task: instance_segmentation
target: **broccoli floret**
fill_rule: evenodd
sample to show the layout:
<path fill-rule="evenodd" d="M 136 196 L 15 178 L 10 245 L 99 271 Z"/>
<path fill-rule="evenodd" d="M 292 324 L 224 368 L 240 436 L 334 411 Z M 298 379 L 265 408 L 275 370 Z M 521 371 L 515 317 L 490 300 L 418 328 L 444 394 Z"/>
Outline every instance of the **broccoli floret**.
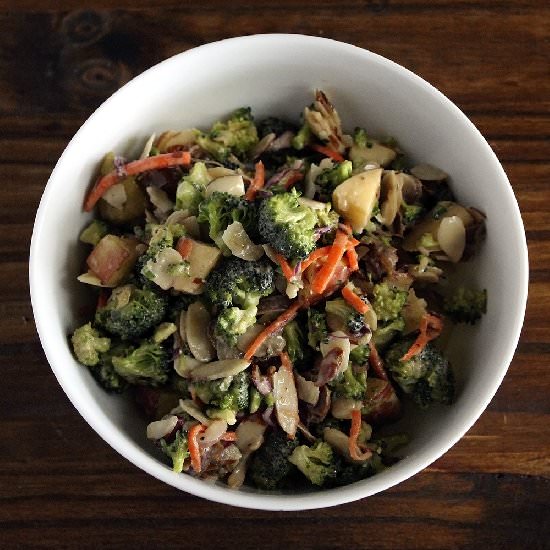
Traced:
<path fill-rule="evenodd" d="M 219 121 L 214 124 L 208 133 L 201 133 L 197 138 L 198 145 L 217 160 L 223 162 L 227 160 L 230 154 L 234 154 L 238 157 L 244 156 L 258 141 L 258 136 L 256 127 L 254 123 L 250 108 L 240 108 L 233 112 L 225 122 Z"/>
<path fill-rule="evenodd" d="M 293 320 L 284 327 L 283 332 L 283 336 L 286 342 L 286 350 L 292 363 L 295 365 L 303 361 L 306 356 L 305 349 L 305 341 L 303 332 L 297 322 Z"/>
<path fill-rule="evenodd" d="M 273 268 L 269 263 L 260 261 L 256 262 L 249 262 L 235 257 L 231 257 L 220 263 L 210 274 L 206 282 L 206 293 L 212 304 L 226 308 L 237 306 L 247 309 L 258 305 L 260 298 L 271 294 L 274 289 L 274 280 Z"/>
<path fill-rule="evenodd" d="M 412 204 L 402 203 L 401 207 L 403 218 L 403 223 L 408 226 L 414 224 L 420 218 L 424 211 L 423 207 L 419 205 Z"/>
<path fill-rule="evenodd" d="M 79 362 L 87 366 L 96 366 L 100 361 L 100 353 L 104 353 L 108 351 L 111 345 L 111 340 L 106 337 L 102 337 L 100 333 L 92 327 L 91 323 L 88 323 L 75 330 L 71 338 L 74 352 Z"/>
<path fill-rule="evenodd" d="M 106 391 L 110 393 L 120 393 L 125 390 L 128 384 L 125 379 L 118 375 L 112 365 L 110 357 L 102 357 L 101 362 L 97 365 L 89 369 L 96 382 Z"/>
<path fill-rule="evenodd" d="M 308 321 L 307 325 L 308 329 L 308 345 L 319 352 L 320 348 L 320 343 L 326 341 L 328 337 L 328 330 L 326 320 L 326 316 L 321 312 L 312 308 L 308 308 Z"/>
<path fill-rule="evenodd" d="M 353 140 L 356 145 L 360 147 L 366 148 L 370 142 L 367 133 L 365 129 L 360 127 L 355 127 L 353 135 Z"/>
<path fill-rule="evenodd" d="M 319 187 L 321 196 L 326 198 L 330 198 L 334 190 L 338 185 L 351 177 L 353 168 L 352 162 L 348 160 L 337 164 L 333 167 L 322 171 L 316 178 L 316 183 Z"/>
<path fill-rule="evenodd" d="M 90 244 L 96 246 L 103 237 L 109 233 L 108 225 L 103 221 L 95 219 L 80 233 L 79 240 L 84 243 Z"/>
<path fill-rule="evenodd" d="M 259 408 L 261 404 L 262 400 L 262 396 L 259 392 L 255 387 L 250 387 L 249 396 L 249 413 L 254 414 Z"/>
<path fill-rule="evenodd" d="M 334 299 L 326 302 L 325 309 L 326 313 L 338 317 L 342 324 L 342 328 L 346 333 L 356 337 L 366 334 L 370 330 L 366 324 L 364 316 L 358 312 L 343 299 Z"/>
<path fill-rule="evenodd" d="M 339 222 L 339 215 L 337 211 L 331 209 L 331 204 L 327 203 L 325 209 L 316 209 L 315 213 L 317 217 L 317 226 L 319 227 L 335 229 Z"/>
<path fill-rule="evenodd" d="M 119 375 L 132 384 L 159 386 L 165 384 L 168 380 L 171 365 L 169 361 L 170 356 L 166 349 L 160 344 L 145 341 L 137 348 L 132 347 L 128 348 L 121 356 L 112 356 L 112 364 L 115 370 Z"/>
<path fill-rule="evenodd" d="M 309 480 L 313 484 L 319 486 L 323 486 L 328 478 L 335 478 L 336 471 L 333 462 L 333 452 L 330 445 L 322 441 L 318 441 L 311 447 L 304 445 L 298 446 L 292 453 L 288 460 L 298 468 Z"/>
<path fill-rule="evenodd" d="M 234 376 L 212 381 L 195 383 L 194 387 L 197 396 L 205 403 L 221 410 L 230 410 L 235 412 L 248 409 L 249 405 L 249 375 L 244 371 Z"/>
<path fill-rule="evenodd" d="M 449 362 L 439 350 L 429 342 L 420 353 L 405 361 L 400 360 L 409 349 L 414 341 L 414 338 L 407 338 L 394 343 L 389 349 L 385 356 L 385 364 L 395 381 L 405 393 L 411 395 L 414 400 L 420 407 L 425 408 L 432 403 L 451 404 L 454 394 L 454 377 Z"/>
<path fill-rule="evenodd" d="M 171 443 L 167 443 L 164 438 L 160 440 L 161 448 L 164 453 L 172 460 L 173 472 L 180 473 L 182 472 L 185 460 L 189 457 L 188 442 L 187 438 L 181 431 L 177 431 L 174 439 Z"/>
<path fill-rule="evenodd" d="M 360 345 L 350 350 L 349 360 L 353 363 L 358 365 L 362 365 L 366 364 L 370 355 L 370 349 L 369 345 Z"/>
<path fill-rule="evenodd" d="M 339 374 L 330 384 L 331 387 L 338 396 L 353 399 L 362 399 L 364 396 L 366 391 L 367 381 L 366 371 L 362 370 L 354 374 L 352 367 L 348 366 L 343 373 Z"/>
<path fill-rule="evenodd" d="M 201 162 L 196 162 L 188 175 L 184 177 L 178 185 L 176 193 L 176 210 L 187 210 L 193 214 L 197 214 L 199 205 L 203 199 L 203 191 L 212 179 L 209 175 L 205 164 Z"/>
<path fill-rule="evenodd" d="M 294 467 L 289 461 L 290 456 L 299 444 L 298 437 L 291 441 L 288 437 L 287 434 L 280 430 L 276 430 L 267 436 L 262 446 L 254 454 L 248 470 L 248 475 L 253 484 L 260 489 L 269 490 L 273 490 L 282 488 L 286 480 L 292 472 Z"/>
<path fill-rule="evenodd" d="M 95 322 L 97 326 L 104 329 L 110 333 L 119 336 L 124 340 L 138 338 L 146 334 L 162 320 L 166 312 L 167 303 L 165 298 L 148 289 L 138 289 L 131 285 L 126 285 L 124 292 L 125 296 L 122 300 L 121 292 L 113 292 L 105 307 L 96 310 Z"/>
<path fill-rule="evenodd" d="M 365 461 L 358 463 L 350 463 L 339 456 L 334 455 L 334 465 L 336 472 L 335 477 L 327 480 L 328 482 L 327 486 L 344 486 L 372 476 L 382 471 L 385 467 L 379 454 L 373 453 L 372 457 Z"/>
<path fill-rule="evenodd" d="M 453 295 L 444 300 L 444 313 L 456 323 L 464 323 L 473 324 L 481 318 L 482 314 L 486 314 L 487 300 L 487 293 L 486 289 L 481 290 L 471 289 L 463 287 L 458 287 Z"/>
<path fill-rule="evenodd" d="M 257 213 L 254 204 L 246 200 L 242 197 L 238 197 L 224 192 L 214 192 L 210 197 L 201 202 L 199 208 L 198 221 L 208 223 L 209 227 L 209 235 L 212 240 L 218 244 L 224 244 L 221 240 L 221 236 L 223 232 L 229 225 L 235 221 L 239 221 L 243 226 L 248 235 L 253 239 L 257 234 Z"/>
<path fill-rule="evenodd" d="M 288 122 L 276 117 L 267 117 L 258 123 L 257 128 L 258 133 L 260 138 L 272 133 L 278 136 L 287 131 L 295 131 L 295 126 Z"/>
<path fill-rule="evenodd" d="M 255 324 L 256 321 L 257 307 L 252 306 L 246 309 L 241 309 L 237 307 L 233 307 L 223 310 L 217 318 L 215 326 L 216 335 L 221 336 L 230 346 L 235 346 L 240 335 L 244 334 L 249 327 Z"/>
<path fill-rule="evenodd" d="M 261 237 L 277 251 L 290 260 L 303 259 L 315 248 L 317 239 L 314 229 L 317 223 L 317 216 L 311 208 L 300 204 L 298 200 L 299 195 L 293 188 L 292 192 L 277 194 L 263 201 L 259 210 L 258 226 Z"/>
<path fill-rule="evenodd" d="M 306 121 L 304 123 L 292 140 L 292 147 L 297 150 L 301 150 L 310 143 L 312 137 L 312 133 L 310 128 Z"/>
<path fill-rule="evenodd" d="M 398 317 L 407 299 L 408 295 L 407 291 L 397 289 L 386 283 L 375 284 L 373 292 L 374 294 L 373 308 L 379 321 L 392 321 Z"/>
<path fill-rule="evenodd" d="M 376 346 L 379 351 L 386 347 L 397 334 L 399 332 L 403 331 L 405 327 L 405 322 L 403 317 L 399 316 L 388 323 L 379 325 L 373 335 L 373 339 Z"/>

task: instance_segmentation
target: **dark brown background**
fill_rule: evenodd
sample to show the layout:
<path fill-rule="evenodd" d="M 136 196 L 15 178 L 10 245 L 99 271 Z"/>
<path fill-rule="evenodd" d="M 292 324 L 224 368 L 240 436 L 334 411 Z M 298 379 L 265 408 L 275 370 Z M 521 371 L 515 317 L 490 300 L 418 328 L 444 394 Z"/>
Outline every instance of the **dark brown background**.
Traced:
<path fill-rule="evenodd" d="M 93 9 L 81 10 L 76 2 L 19 2 L 14 12 L 0 0 L 0 527 L 0 546 L 97 547 L 283 548 L 288 545 L 305 548 L 544 548 L 549 544 L 550 450 L 550 275 L 548 270 L 550 255 L 550 5 L 544 1 L 356 0 L 315 2 L 276 0 L 269 2 L 219 0 L 211 2 L 145 3 L 125 2 L 114 10 L 108 2 L 96 1 Z M 488 139 L 507 171 L 523 213 L 529 245 L 531 269 L 530 298 L 522 337 L 509 373 L 487 411 L 459 444 L 422 473 L 386 493 L 333 509 L 295 513 L 268 513 L 235 509 L 197 499 L 165 485 L 144 474 L 110 449 L 77 414 L 51 374 L 36 335 L 28 293 L 27 258 L 34 214 L 50 172 L 69 139 L 98 104 L 129 79 L 164 58 L 197 45 L 231 36 L 265 32 L 290 32 L 326 36 L 368 48 L 402 64 L 431 82 L 461 107 Z"/>

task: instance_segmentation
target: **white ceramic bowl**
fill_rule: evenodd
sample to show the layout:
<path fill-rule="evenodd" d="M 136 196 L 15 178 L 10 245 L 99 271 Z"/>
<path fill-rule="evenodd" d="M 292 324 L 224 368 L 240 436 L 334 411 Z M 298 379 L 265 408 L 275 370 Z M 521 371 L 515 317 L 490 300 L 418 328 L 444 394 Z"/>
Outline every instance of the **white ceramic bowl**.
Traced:
<path fill-rule="evenodd" d="M 35 221 L 30 258 L 30 286 L 36 324 L 46 356 L 61 386 L 82 416 L 103 439 L 135 465 L 168 484 L 198 496 L 236 506 L 274 510 L 296 510 L 325 507 L 356 500 L 388 488 L 416 474 L 447 451 L 470 428 L 492 399 L 511 361 L 522 326 L 527 295 L 528 269 L 526 241 L 518 206 L 503 169 L 484 138 L 456 106 L 424 80 L 391 61 L 351 45 L 320 38 L 297 35 L 260 35 L 232 39 L 202 46 L 172 57 L 135 78 L 112 96 L 81 127 L 60 158 L 45 189 Z M 426 413 L 411 412 L 403 423 L 412 437 L 402 461 L 376 476 L 343 488 L 306 494 L 265 494 L 246 487 L 237 491 L 173 473 L 146 441 L 144 421 L 133 413 L 133 405 L 118 396 L 107 395 L 96 384 L 87 370 L 73 360 L 67 337 L 76 324 L 75 313 L 87 290 L 75 281 L 84 259 L 76 240 L 88 217 L 81 210 L 84 195 L 103 153 L 112 150 L 132 156 L 152 132 L 196 126 L 205 127 L 238 106 L 250 105 L 257 117 L 274 114 L 297 120 L 303 106 L 310 103 L 314 88 L 323 89 L 337 106 L 346 129 L 364 125 L 370 133 L 396 136 L 402 148 L 416 160 L 432 163 L 449 173 L 458 199 L 467 205 L 477 206 L 487 214 L 487 239 L 477 259 L 465 265 L 461 275 L 468 281 L 488 288 L 488 313 L 477 326 L 455 332 L 448 349 L 459 379 L 458 398 L 453 406 Z"/>

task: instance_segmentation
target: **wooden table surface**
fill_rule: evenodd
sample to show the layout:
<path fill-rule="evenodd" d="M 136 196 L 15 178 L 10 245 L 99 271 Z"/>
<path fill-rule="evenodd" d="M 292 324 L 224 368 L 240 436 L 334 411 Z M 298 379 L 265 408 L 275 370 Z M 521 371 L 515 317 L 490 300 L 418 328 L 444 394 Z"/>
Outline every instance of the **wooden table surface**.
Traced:
<path fill-rule="evenodd" d="M 81 10 L 77 1 L 44 2 L 20 0 L 13 11 L 0 0 L 0 359 L 0 548 L 16 547 L 285 548 L 519 548 L 549 548 L 550 493 L 550 145 L 550 4 L 543 0 L 411 0 L 277 1 L 147 2 L 121 2 L 115 10 L 107 1 L 94 1 L 94 9 Z M 530 295 L 525 324 L 517 352 L 505 380 L 486 412 L 456 446 L 422 473 L 392 489 L 362 501 L 330 509 L 297 513 L 269 513 L 232 508 L 198 499 L 156 481 L 115 453 L 78 415 L 58 385 L 46 361 L 34 327 L 27 280 L 28 249 L 36 207 L 51 170 L 70 138 L 95 108 L 124 82 L 166 57 L 204 43 L 231 36 L 268 32 L 291 32 L 330 37 L 373 50 L 413 70 L 441 90 L 467 114 L 486 137 L 504 165 L 518 199 L 526 227 L 530 257 Z"/>

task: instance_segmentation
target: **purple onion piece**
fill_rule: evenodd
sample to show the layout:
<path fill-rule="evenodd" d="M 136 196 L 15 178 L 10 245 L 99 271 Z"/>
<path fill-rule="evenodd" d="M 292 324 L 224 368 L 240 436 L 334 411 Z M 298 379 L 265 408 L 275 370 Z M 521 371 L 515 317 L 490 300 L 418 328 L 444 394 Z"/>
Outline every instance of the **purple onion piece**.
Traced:
<path fill-rule="evenodd" d="M 285 149 L 291 147 L 294 134 L 291 130 L 287 130 L 275 139 L 268 145 L 267 150 L 272 151 L 276 151 L 281 149 Z"/>
<path fill-rule="evenodd" d="M 115 171 L 118 177 L 123 177 L 127 175 L 125 167 L 126 161 L 124 157 L 116 155 L 113 160 L 114 168 Z"/>
<path fill-rule="evenodd" d="M 262 418 L 267 425 L 271 427 L 275 427 L 275 424 L 272 418 L 274 409 L 274 407 L 268 407 L 262 414 Z"/>

